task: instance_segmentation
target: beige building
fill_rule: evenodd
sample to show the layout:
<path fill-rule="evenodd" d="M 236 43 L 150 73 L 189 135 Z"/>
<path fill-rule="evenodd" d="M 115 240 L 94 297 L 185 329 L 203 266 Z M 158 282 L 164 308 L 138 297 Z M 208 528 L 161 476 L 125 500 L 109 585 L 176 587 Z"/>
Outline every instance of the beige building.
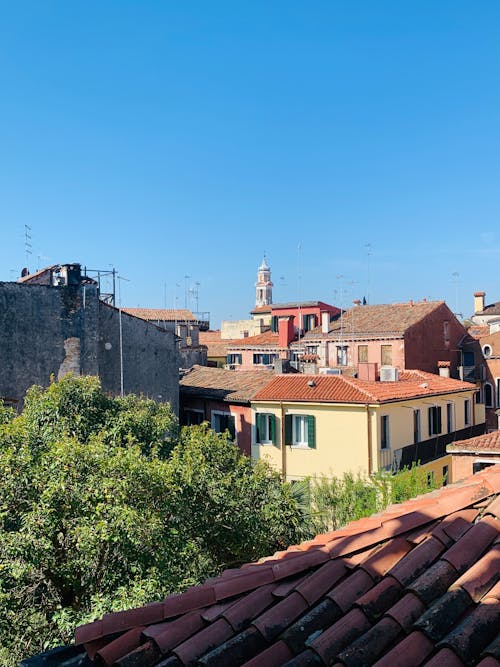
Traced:
<path fill-rule="evenodd" d="M 408 371 L 400 374 L 398 382 L 365 381 L 344 376 L 312 375 L 279 375 L 256 394 L 252 402 L 254 431 L 251 457 L 267 459 L 289 479 L 298 479 L 316 475 L 337 476 L 349 472 L 370 474 L 381 469 L 396 471 L 417 462 L 427 465 L 432 472 L 451 477 L 446 458 L 446 445 L 455 441 L 484 433 L 484 406 L 475 402 L 476 387 L 468 383 L 420 371 Z"/>

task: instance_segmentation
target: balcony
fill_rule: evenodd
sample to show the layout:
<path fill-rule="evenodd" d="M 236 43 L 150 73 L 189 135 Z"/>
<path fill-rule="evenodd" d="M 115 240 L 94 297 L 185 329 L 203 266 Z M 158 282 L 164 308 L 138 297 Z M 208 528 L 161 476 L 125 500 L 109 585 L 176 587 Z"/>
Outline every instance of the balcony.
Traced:
<path fill-rule="evenodd" d="M 460 379 L 467 382 L 475 383 L 484 379 L 484 366 L 480 365 L 473 365 L 471 366 L 460 366 L 458 367 Z"/>

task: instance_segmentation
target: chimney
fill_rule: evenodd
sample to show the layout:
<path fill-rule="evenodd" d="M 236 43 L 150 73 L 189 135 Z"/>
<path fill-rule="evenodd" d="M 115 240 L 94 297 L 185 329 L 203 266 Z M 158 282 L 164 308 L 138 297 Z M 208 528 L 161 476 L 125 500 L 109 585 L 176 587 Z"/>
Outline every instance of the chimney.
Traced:
<path fill-rule="evenodd" d="M 330 323 L 330 316 L 329 312 L 322 312 L 321 315 L 321 330 L 323 334 L 327 334 L 329 333 Z"/>
<path fill-rule="evenodd" d="M 450 361 L 438 361 L 438 372 L 441 377 L 444 377 L 449 378 L 450 376 L 450 368 L 451 364 Z"/>
<path fill-rule="evenodd" d="M 485 304 L 485 293 L 484 291 L 474 292 L 474 313 L 480 313 L 484 310 Z"/>
<path fill-rule="evenodd" d="M 278 323 L 279 347 L 283 348 L 288 347 L 290 343 L 294 338 L 294 329 L 293 318 L 294 317 L 290 316 L 279 317 Z"/>
<path fill-rule="evenodd" d="M 414 303 L 413 305 L 413 300 L 410 300 L 409 303 L 410 307 L 413 307 Z"/>
<path fill-rule="evenodd" d="M 353 302 L 356 307 L 361 305 L 361 300 L 359 299 L 355 299 Z"/>

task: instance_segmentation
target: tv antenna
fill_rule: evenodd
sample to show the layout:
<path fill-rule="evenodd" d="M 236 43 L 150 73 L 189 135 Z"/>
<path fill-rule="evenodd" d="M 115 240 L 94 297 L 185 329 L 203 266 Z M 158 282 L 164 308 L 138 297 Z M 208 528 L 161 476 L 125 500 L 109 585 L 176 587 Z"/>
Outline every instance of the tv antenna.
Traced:
<path fill-rule="evenodd" d="M 24 237 L 25 239 L 24 244 L 26 259 L 26 267 L 29 273 L 30 256 L 32 253 L 32 242 L 31 244 L 32 238 L 31 233 L 32 229 L 30 225 L 24 224 Z"/>

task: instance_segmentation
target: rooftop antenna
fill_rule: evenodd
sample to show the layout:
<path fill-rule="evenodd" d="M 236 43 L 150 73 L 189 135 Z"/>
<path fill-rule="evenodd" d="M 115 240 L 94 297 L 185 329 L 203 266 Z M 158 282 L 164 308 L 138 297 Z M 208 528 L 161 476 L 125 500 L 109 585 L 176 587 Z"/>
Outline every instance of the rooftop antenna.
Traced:
<path fill-rule="evenodd" d="M 456 271 L 452 273 L 453 282 L 455 286 L 455 316 L 458 317 L 458 315 L 462 315 L 463 314 L 459 313 L 458 298 L 458 287 L 460 280 L 460 276 L 459 272 Z"/>
<path fill-rule="evenodd" d="M 342 363 L 343 357 L 343 310 L 344 312 L 343 303 L 344 296 L 343 281 L 344 277 L 341 273 L 336 277 L 340 282 L 340 338 L 339 343 L 340 341 L 340 359 Z"/>
<path fill-rule="evenodd" d="M 367 298 L 366 300 L 368 304 L 370 304 L 371 280 L 371 263 L 372 247 L 372 243 L 365 243 L 365 247 L 367 250 Z"/>
<path fill-rule="evenodd" d="M 300 359 L 301 351 L 300 347 L 301 337 L 302 316 L 301 307 L 301 278 L 302 266 L 301 243 L 299 240 L 297 252 L 298 251 L 297 263 L 298 261 L 297 282 L 297 288 L 298 310 L 298 353 Z"/>
<path fill-rule="evenodd" d="M 189 282 L 190 276 L 186 274 L 184 277 L 185 283 L 185 309 L 189 308 L 188 307 L 189 289 Z"/>
<path fill-rule="evenodd" d="M 30 225 L 24 224 L 24 235 L 25 239 L 24 243 L 26 259 L 26 266 L 29 270 L 30 259 L 30 255 L 32 255 L 32 242 L 31 244 L 32 238 L 31 233 L 32 229 Z"/>
<path fill-rule="evenodd" d="M 122 318 L 121 289 L 121 281 L 125 280 L 125 281 L 129 282 L 130 280 L 123 276 L 117 274 L 116 277 L 118 280 L 118 291 L 119 313 L 119 341 L 120 363 L 120 396 L 123 397 L 124 395 L 124 374 L 123 351 L 123 341 Z"/>

